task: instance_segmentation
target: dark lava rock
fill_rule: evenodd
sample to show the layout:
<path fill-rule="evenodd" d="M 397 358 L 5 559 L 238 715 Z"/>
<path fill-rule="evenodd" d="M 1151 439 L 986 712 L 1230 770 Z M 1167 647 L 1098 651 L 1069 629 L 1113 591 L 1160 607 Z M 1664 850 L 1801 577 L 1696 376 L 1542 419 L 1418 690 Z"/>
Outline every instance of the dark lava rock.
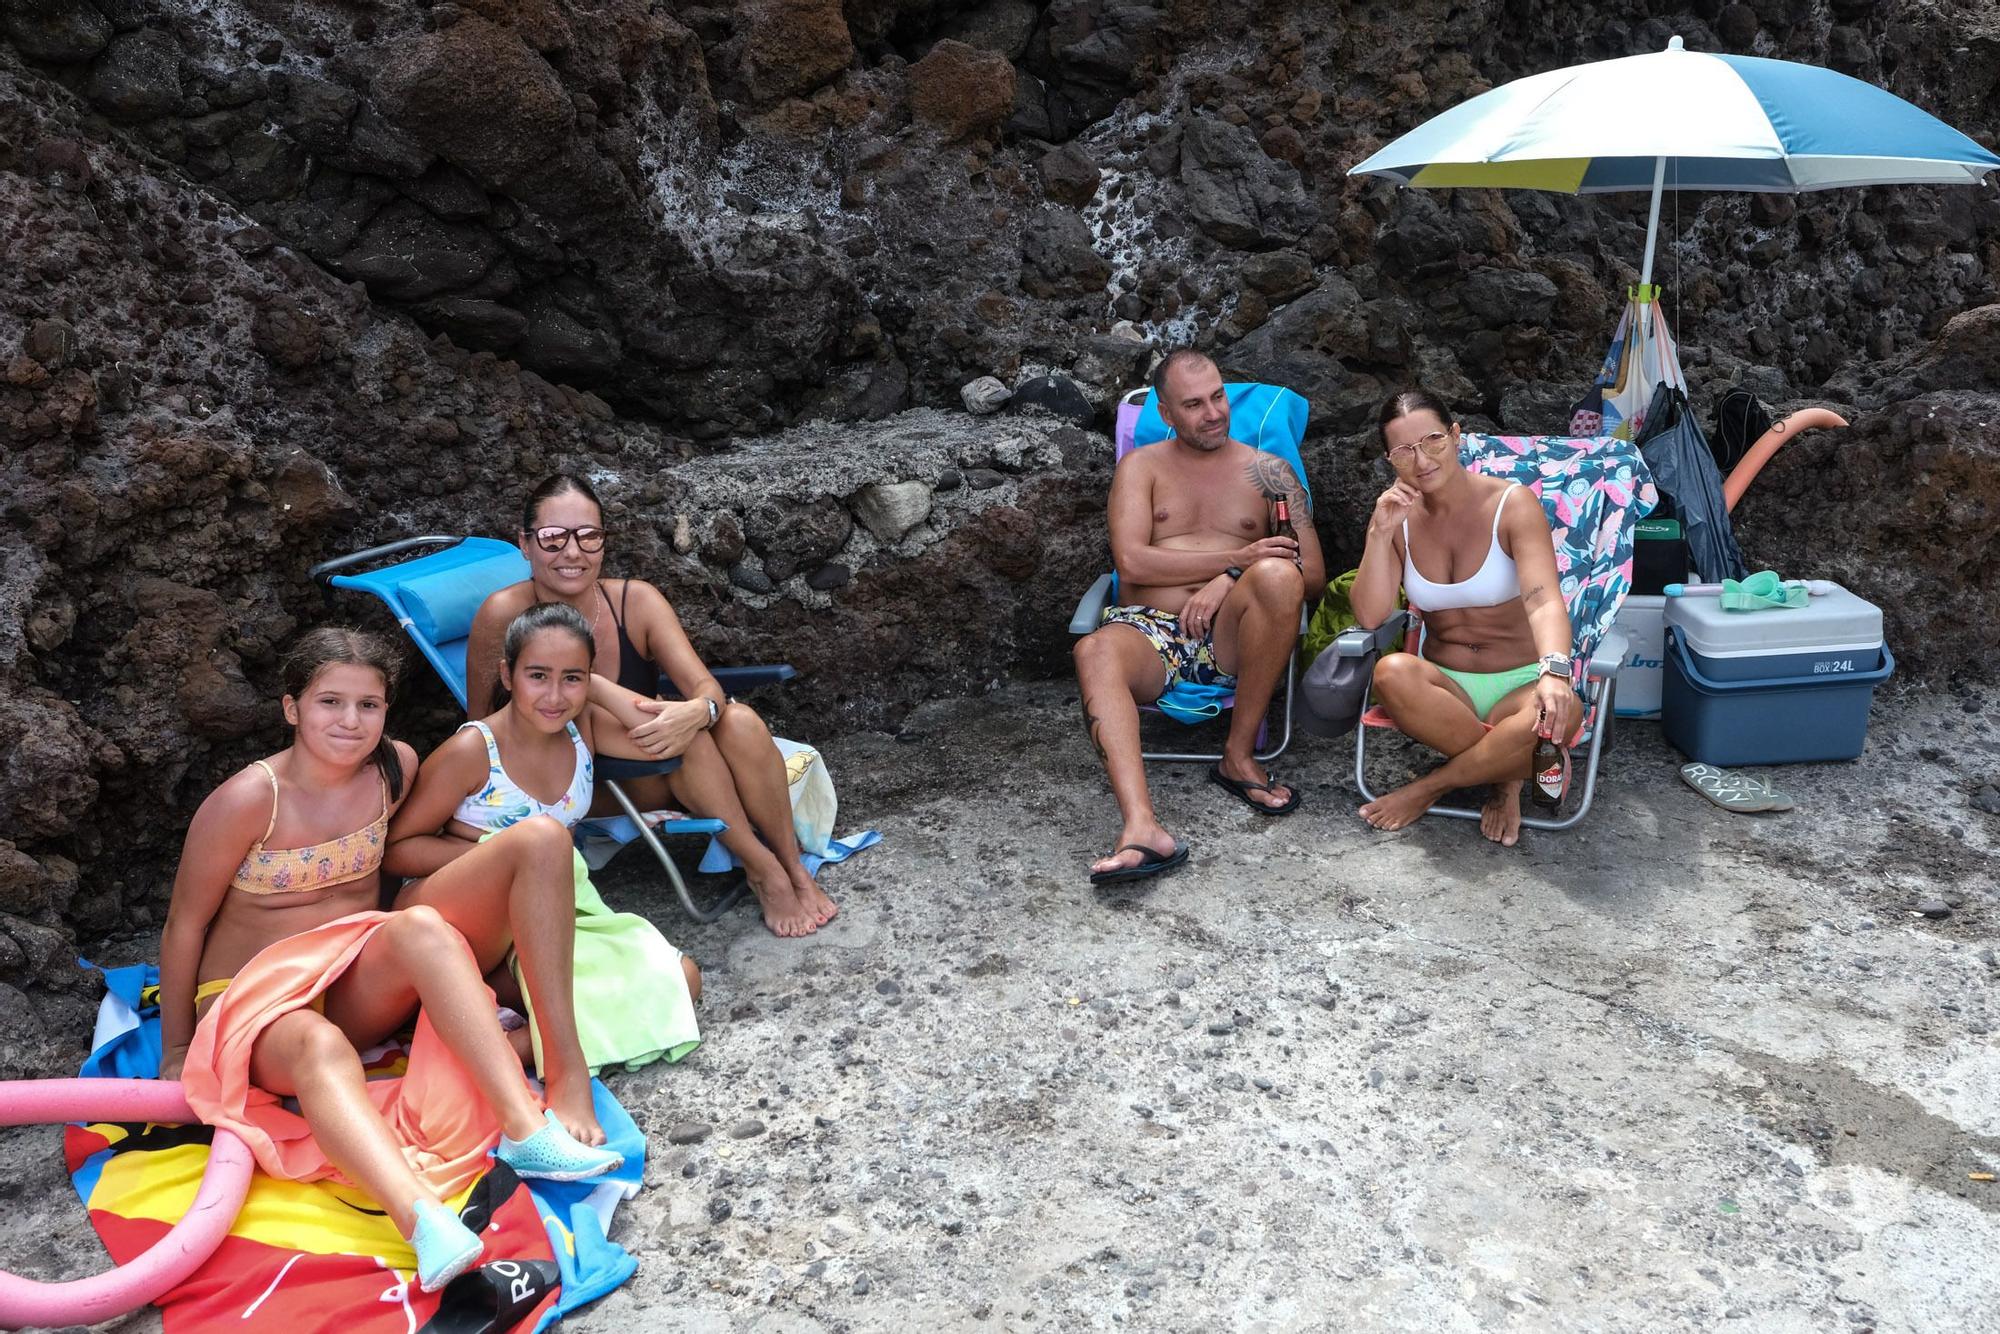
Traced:
<path fill-rule="evenodd" d="M 1016 388 L 1008 406 L 1010 412 L 1034 411 L 1058 417 L 1087 428 L 1096 420 L 1097 411 L 1080 387 L 1066 377 L 1058 375 L 1045 375 L 1028 380 Z M 969 475 L 974 488 L 979 487 L 979 470 L 975 470 Z"/>
<path fill-rule="evenodd" d="M 170 32 L 149 28 L 118 35 L 94 63 L 86 90 L 93 103 L 114 119 L 139 122 L 179 111 L 182 100 L 180 73 L 181 50 Z"/>
<path fill-rule="evenodd" d="M 754 1119 L 743 1119 L 729 1126 L 728 1134 L 731 1139 L 742 1140 L 758 1137 L 765 1133 L 766 1127 L 762 1121 Z"/>
<path fill-rule="evenodd" d="M 847 508 L 836 499 L 825 497 L 801 506 L 786 506 L 767 501 L 762 503 L 747 516 L 746 535 L 750 547 L 763 557 L 764 567 L 771 579 L 781 582 L 802 569 L 823 564 L 840 551 L 853 531 L 854 520 Z"/>
<path fill-rule="evenodd" d="M 30 161 L 34 175 L 53 189 L 82 194 L 88 189 L 94 174 L 88 153 L 80 143 L 70 139 L 49 138 L 36 145 Z"/>
<path fill-rule="evenodd" d="M 1975 809 L 1990 815 L 2000 815 L 2000 788 L 1989 783 L 1980 787 L 1971 798 L 1971 803 Z"/>
<path fill-rule="evenodd" d="M 49 371 L 63 370 L 68 364 L 75 350 L 76 331 L 70 324 L 58 319 L 41 319 L 31 324 L 23 340 L 23 351 Z"/>
<path fill-rule="evenodd" d="M 376 76 L 372 91 L 378 106 L 392 124 L 472 175 L 488 188 L 503 188 L 558 157 L 575 124 L 575 106 L 553 69 L 514 32 L 477 18 L 466 18 L 442 31 L 411 37 Z"/>
<path fill-rule="evenodd" d="M 775 590 L 776 584 L 763 570 L 746 561 L 740 561 L 729 568 L 729 578 L 732 584 L 753 593 L 768 594 Z"/>
<path fill-rule="evenodd" d="M 1053 148 L 1040 159 L 1037 168 L 1045 195 L 1056 203 L 1079 208 L 1091 202 L 1100 187 L 1102 169 L 1079 144 L 1071 143 Z"/>
<path fill-rule="evenodd" d="M 724 1196 L 712 1196 L 708 1201 L 706 1211 L 711 1224 L 719 1224 L 730 1218 L 733 1213 L 733 1204 Z"/>
<path fill-rule="evenodd" d="M 259 308 L 252 320 L 252 341 L 257 351 L 274 364 L 291 371 L 301 370 L 318 361 L 322 347 L 322 337 L 318 321 L 291 301 L 277 300 Z"/>
<path fill-rule="evenodd" d="M 848 566 L 836 562 L 822 566 L 807 577 L 807 586 L 820 591 L 829 591 L 846 586 L 850 582 L 851 572 Z"/>
<path fill-rule="evenodd" d="M 708 1138 L 713 1128 L 709 1123 L 681 1122 L 670 1126 L 667 1131 L 667 1138 L 670 1144 L 685 1145 L 698 1143 Z"/>
<path fill-rule="evenodd" d="M 13 0 L 0 22 L 0 30 L 29 59 L 57 64 L 74 64 L 90 59 L 105 47 L 111 36 L 112 26 L 88 0 Z"/>
<path fill-rule="evenodd" d="M 1201 114 L 1188 122 L 1181 139 L 1180 180 L 1186 192 L 1188 215 L 1201 230 L 1225 246 L 1247 250 L 1272 248 L 1303 235 L 1316 215 L 1295 168 L 1267 157 L 1253 134 L 1214 115 Z"/>
<path fill-rule="evenodd" d="M 1076 295 L 1101 291 L 1111 276 L 1111 264 L 1094 248 L 1089 228 L 1080 215 L 1067 210 L 1047 209 L 1033 217 L 1022 232 L 1022 288 L 1031 295 L 1045 297 Z"/>
<path fill-rule="evenodd" d="M 1005 56 L 949 39 L 939 42 L 909 70 L 910 109 L 918 119 L 939 129 L 947 139 L 962 139 L 998 126 L 1013 111 L 1015 94 L 1015 69 Z"/>
<path fill-rule="evenodd" d="M 856 53 L 840 0 L 753 0 L 741 7 L 741 24 L 747 35 L 742 68 L 752 103 L 764 105 L 811 92 L 847 68 Z"/>
<path fill-rule="evenodd" d="M 1953 911 L 1950 905 L 1940 899 L 1928 899 L 1915 904 L 1913 910 L 1929 920 L 1942 920 L 1951 916 Z"/>
<path fill-rule="evenodd" d="M 1241 271 L 1244 282 L 1252 289 L 1278 300 L 1288 299 L 1312 286 L 1313 268 L 1310 259 L 1296 250 L 1281 249 L 1254 255 L 1244 262 Z"/>
<path fill-rule="evenodd" d="M 1511 324 L 1545 324 L 1554 308 L 1558 290 L 1554 282 L 1538 272 L 1489 267 L 1474 270 L 1457 288 L 1460 301 L 1489 327 L 1496 328 Z"/>

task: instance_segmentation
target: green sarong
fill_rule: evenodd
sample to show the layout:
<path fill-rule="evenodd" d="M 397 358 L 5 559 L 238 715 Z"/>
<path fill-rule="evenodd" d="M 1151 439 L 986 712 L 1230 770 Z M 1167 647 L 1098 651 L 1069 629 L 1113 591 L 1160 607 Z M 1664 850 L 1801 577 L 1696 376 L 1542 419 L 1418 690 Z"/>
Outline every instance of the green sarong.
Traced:
<path fill-rule="evenodd" d="M 582 1051 L 593 1075 L 604 1069 L 634 1069 L 661 1059 L 677 1063 L 700 1044 L 700 1031 L 679 952 L 647 918 L 611 910 L 597 893 L 581 855 L 573 854 L 576 913 L 574 960 L 574 1009 Z M 542 1041 L 528 1000 L 530 1027 L 537 1069 L 543 1067 Z M 522 982 L 518 958 L 511 961 L 517 982 Z"/>

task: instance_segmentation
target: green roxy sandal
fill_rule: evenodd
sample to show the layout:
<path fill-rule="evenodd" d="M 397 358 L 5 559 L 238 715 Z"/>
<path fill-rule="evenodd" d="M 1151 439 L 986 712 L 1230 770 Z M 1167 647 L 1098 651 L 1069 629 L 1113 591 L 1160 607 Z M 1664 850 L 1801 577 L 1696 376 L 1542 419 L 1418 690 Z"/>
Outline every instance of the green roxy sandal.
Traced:
<path fill-rule="evenodd" d="M 1766 779 L 1698 762 L 1681 766 L 1680 775 L 1689 786 L 1720 808 L 1739 813 L 1779 813 L 1792 810 L 1794 803 L 1787 795 L 1773 788 Z"/>

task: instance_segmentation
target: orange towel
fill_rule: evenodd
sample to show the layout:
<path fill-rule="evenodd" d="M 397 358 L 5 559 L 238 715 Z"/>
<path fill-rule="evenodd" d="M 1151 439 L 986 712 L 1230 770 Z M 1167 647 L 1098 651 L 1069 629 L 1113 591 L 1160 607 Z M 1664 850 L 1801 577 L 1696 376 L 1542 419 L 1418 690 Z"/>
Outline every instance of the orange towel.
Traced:
<path fill-rule="evenodd" d="M 365 910 L 272 944 L 249 961 L 197 1026 L 184 1067 L 183 1084 L 190 1106 L 205 1124 L 234 1131 L 250 1146 L 261 1169 L 273 1177 L 297 1181 L 344 1180 L 320 1150 L 303 1117 L 283 1107 L 277 1096 L 250 1085 L 251 1051 L 261 1031 L 283 1015 L 307 1007 L 352 964 L 375 931 L 391 919 L 388 913 Z M 420 1012 L 404 1076 L 369 1081 L 367 1089 L 418 1176 L 442 1198 L 450 1199 L 480 1176 L 500 1135 L 499 1122 L 463 1065 Z"/>

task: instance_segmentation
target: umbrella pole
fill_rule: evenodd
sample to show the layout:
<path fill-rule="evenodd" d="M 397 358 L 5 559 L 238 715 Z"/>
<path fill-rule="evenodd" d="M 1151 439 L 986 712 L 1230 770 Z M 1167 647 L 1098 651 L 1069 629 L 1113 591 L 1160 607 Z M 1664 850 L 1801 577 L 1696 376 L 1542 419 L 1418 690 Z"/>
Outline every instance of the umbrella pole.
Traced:
<path fill-rule="evenodd" d="M 1656 163 L 1647 236 L 1642 269 L 1641 288 L 1650 287 L 1654 262 L 1666 166 L 1666 158 L 1658 157 Z"/>

